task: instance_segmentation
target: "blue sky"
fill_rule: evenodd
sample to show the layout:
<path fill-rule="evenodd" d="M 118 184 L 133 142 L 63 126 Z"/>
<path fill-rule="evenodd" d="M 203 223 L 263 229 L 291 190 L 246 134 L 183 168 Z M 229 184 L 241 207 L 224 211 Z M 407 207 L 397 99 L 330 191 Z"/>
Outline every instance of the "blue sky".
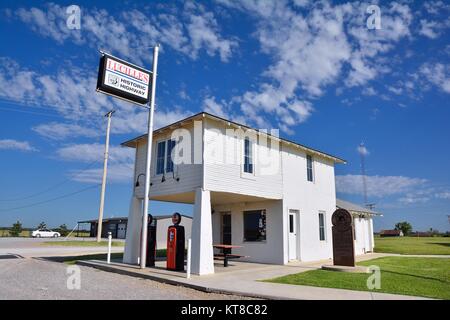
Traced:
<path fill-rule="evenodd" d="M 358 145 L 364 141 L 369 200 L 385 217 L 375 219 L 375 229 L 391 228 L 396 221 L 408 220 L 417 229 L 449 230 L 450 198 L 450 150 L 449 146 L 450 80 L 449 5 L 440 1 L 357 2 L 261 1 L 240 1 L 219 0 L 210 2 L 88 1 L 66 2 L 2 1 L 0 5 L 0 108 L 0 226 L 8 226 L 18 219 L 31 228 L 43 220 L 52 227 L 64 223 L 74 227 L 77 220 L 96 218 L 98 212 L 99 190 L 105 127 L 104 115 L 111 107 L 117 110 L 112 121 L 111 152 L 105 210 L 105 217 L 127 215 L 132 183 L 133 152 L 119 146 L 121 142 L 145 132 L 146 110 L 95 92 L 96 76 L 100 49 L 151 69 L 152 44 L 161 43 L 157 92 L 156 126 L 161 126 L 203 110 L 260 128 L 279 128 L 282 136 L 346 159 L 349 164 L 336 166 L 337 197 L 358 203 L 364 202 Z M 73 3 L 81 7 L 81 30 L 70 30 L 66 24 L 66 8 Z M 368 4 L 378 4 L 381 15 L 381 29 L 367 29 Z M 190 214 L 191 206 L 177 206 L 152 202 L 151 209 L 155 214 L 170 213 L 176 210 Z"/>

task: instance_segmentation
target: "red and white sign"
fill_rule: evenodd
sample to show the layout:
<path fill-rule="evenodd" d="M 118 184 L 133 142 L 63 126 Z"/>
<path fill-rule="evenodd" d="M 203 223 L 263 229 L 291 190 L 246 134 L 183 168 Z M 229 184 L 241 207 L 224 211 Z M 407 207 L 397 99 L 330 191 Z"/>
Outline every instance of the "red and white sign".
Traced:
<path fill-rule="evenodd" d="M 99 78 L 98 76 L 97 90 L 106 93 L 122 98 L 134 103 L 145 104 L 149 102 L 149 92 L 151 76 L 150 72 L 144 69 L 140 68 L 121 60 L 105 54 L 100 61 Z"/>

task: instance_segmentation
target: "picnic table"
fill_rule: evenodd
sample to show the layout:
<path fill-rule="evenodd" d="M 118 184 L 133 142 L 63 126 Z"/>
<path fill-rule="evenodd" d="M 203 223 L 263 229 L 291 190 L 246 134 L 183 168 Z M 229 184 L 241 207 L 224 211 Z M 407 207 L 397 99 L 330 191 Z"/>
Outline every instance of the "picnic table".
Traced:
<path fill-rule="evenodd" d="M 235 259 L 245 257 L 247 256 L 245 256 L 233 254 L 228 252 L 228 250 L 223 250 L 224 249 L 242 248 L 242 246 L 226 244 L 215 244 L 214 243 L 213 248 L 219 249 L 223 249 L 222 250 L 222 253 L 218 254 L 215 254 L 214 257 L 216 259 L 223 260 L 224 262 L 224 267 L 228 267 L 228 260 L 231 259 Z"/>

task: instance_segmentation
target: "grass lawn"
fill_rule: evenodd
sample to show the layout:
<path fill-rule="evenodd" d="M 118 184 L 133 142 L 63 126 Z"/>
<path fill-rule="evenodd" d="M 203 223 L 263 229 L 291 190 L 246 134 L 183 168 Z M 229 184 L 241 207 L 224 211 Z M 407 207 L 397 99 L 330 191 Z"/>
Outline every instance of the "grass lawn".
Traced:
<path fill-rule="evenodd" d="M 0 229 L 0 237 L 10 237 L 10 233 L 9 230 L 5 229 Z M 27 230 L 24 230 L 20 232 L 19 237 L 30 237 L 30 234 L 31 232 Z"/>
<path fill-rule="evenodd" d="M 108 241 L 102 241 L 99 243 L 96 241 L 66 241 L 60 240 L 62 241 L 46 241 L 42 243 L 42 245 L 55 246 L 66 246 L 83 247 L 108 246 Z M 112 241 L 112 246 L 115 247 L 123 247 L 125 243 L 124 242 Z"/>
<path fill-rule="evenodd" d="M 379 266 L 381 270 L 381 288 L 378 290 L 369 290 L 366 285 L 369 274 L 361 274 L 322 270 L 314 270 L 296 274 L 281 277 L 264 281 L 278 283 L 347 289 L 363 291 L 369 291 L 380 292 L 436 298 L 450 300 L 450 259 L 446 258 L 419 258 L 397 257 L 384 257 L 358 263 L 358 265 L 366 266 L 375 265 Z"/>
<path fill-rule="evenodd" d="M 95 254 L 76 256 L 68 256 L 52 257 L 48 258 L 48 259 L 53 261 L 65 263 L 70 265 L 74 264 L 78 261 L 83 260 L 107 260 L 107 255 L 106 253 L 104 254 Z M 123 257 L 123 253 L 111 253 L 111 260 L 124 258 Z"/>
<path fill-rule="evenodd" d="M 426 255 L 424 254 L 435 255 L 450 255 L 450 237 L 389 237 L 385 238 L 375 237 L 375 252 L 388 253 L 409 254 Z"/>

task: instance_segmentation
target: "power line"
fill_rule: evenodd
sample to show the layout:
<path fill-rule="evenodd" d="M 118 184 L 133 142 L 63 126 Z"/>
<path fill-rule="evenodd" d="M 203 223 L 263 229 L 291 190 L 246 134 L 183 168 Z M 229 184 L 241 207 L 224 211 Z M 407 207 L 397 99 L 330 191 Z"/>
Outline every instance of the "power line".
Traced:
<path fill-rule="evenodd" d="M 38 105 L 35 101 L 31 100 L 25 100 L 19 101 L 2 97 L 0 97 L 0 102 L 4 102 L 11 105 L 14 105 L 36 109 L 40 109 L 45 110 L 57 112 L 55 114 L 31 111 L 27 110 L 15 109 L 5 108 L 3 105 L 0 110 L 18 112 L 46 116 L 59 118 L 67 120 L 68 118 L 73 117 L 74 106 L 70 107 L 63 107 L 56 105 L 41 103 Z M 95 123 L 94 120 L 86 120 L 86 118 L 82 118 L 86 121 L 90 123 Z M 67 112 L 68 114 L 64 116 L 63 112 Z"/>
<path fill-rule="evenodd" d="M 45 113 L 32 111 L 27 110 L 13 109 L 2 107 L 0 107 L 0 110 L 7 111 L 24 113 L 38 115 L 52 117 L 61 118 L 65 119 L 65 117 L 61 116 L 61 115 Z"/>
<path fill-rule="evenodd" d="M 42 201 L 34 203 L 27 205 L 11 208 L 5 209 L 1 209 L 0 212 L 3 212 L 16 210 L 33 207 L 39 205 L 50 202 L 58 200 L 64 198 L 70 197 L 70 196 L 78 194 L 94 188 L 97 188 L 101 185 L 100 184 L 94 185 L 93 185 L 79 190 L 68 194 L 62 195 L 57 197 Z"/>
<path fill-rule="evenodd" d="M 49 187 L 43 190 L 33 194 L 18 198 L 8 199 L 0 199 L 0 202 L 9 202 L 23 200 L 29 199 L 45 193 L 54 189 L 70 181 L 74 178 L 78 176 L 82 173 L 87 170 L 94 165 L 94 164 L 99 162 L 99 158 L 90 163 L 76 174 L 72 176 L 71 177 L 61 181 L 56 184 Z"/>

